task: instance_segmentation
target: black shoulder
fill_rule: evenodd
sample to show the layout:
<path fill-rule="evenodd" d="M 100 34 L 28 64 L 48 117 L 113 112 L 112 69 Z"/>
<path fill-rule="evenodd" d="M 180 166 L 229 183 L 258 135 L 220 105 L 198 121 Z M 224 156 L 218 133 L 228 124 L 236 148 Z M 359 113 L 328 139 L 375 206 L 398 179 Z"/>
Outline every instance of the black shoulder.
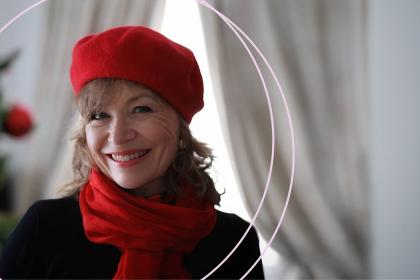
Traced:
<path fill-rule="evenodd" d="M 29 208 L 28 212 L 31 213 L 37 217 L 39 226 L 47 235 L 54 234 L 59 234 L 64 237 L 67 230 L 73 231 L 72 229 L 81 227 L 82 220 L 79 205 L 76 199 L 72 197 L 65 197 L 65 198 L 42 200 L 36 202 Z"/>
<path fill-rule="evenodd" d="M 40 270 L 41 264 L 59 244 L 64 242 L 74 234 L 73 226 L 78 224 L 80 228 L 81 221 L 81 217 L 77 201 L 69 197 L 68 198 L 44 200 L 37 201 L 28 209 L 10 236 L 5 246 L 2 251 L 2 255 L 0 259 L 0 277 L 5 278 L 25 278 L 29 275 L 36 278 L 41 278 L 43 275 Z"/>
<path fill-rule="evenodd" d="M 32 204 L 28 211 L 35 211 L 41 214 L 48 214 L 48 215 L 56 213 L 61 214 L 78 209 L 78 204 L 77 200 L 73 197 L 63 197 L 65 198 L 51 199 L 39 200 Z"/>
<path fill-rule="evenodd" d="M 55 199 L 50 199 L 40 200 L 34 203 L 29 209 L 36 211 L 42 215 L 57 215 L 62 214 L 60 215 L 74 214 L 74 211 L 79 211 L 79 205 L 77 200 L 73 197 L 65 197 L 61 198 Z"/>
<path fill-rule="evenodd" d="M 250 223 L 246 221 L 237 215 L 236 214 L 228 213 L 220 211 L 216 211 L 217 213 L 217 220 L 216 227 L 220 228 L 233 230 L 234 232 L 238 233 L 238 231 L 244 231 L 249 227 Z"/>
<path fill-rule="evenodd" d="M 216 279 L 240 279 L 260 256 L 258 235 L 254 227 L 249 223 L 238 216 L 233 214 L 217 211 L 217 221 L 214 229 L 210 235 L 202 239 L 192 254 L 186 258 L 187 265 L 192 273 L 193 278 L 200 278 L 204 276 L 212 270 L 234 250 L 231 255 L 218 270 L 211 274 L 209 278 Z M 261 261 L 260 261 L 248 275 L 245 279 L 263 279 L 264 275 Z"/>

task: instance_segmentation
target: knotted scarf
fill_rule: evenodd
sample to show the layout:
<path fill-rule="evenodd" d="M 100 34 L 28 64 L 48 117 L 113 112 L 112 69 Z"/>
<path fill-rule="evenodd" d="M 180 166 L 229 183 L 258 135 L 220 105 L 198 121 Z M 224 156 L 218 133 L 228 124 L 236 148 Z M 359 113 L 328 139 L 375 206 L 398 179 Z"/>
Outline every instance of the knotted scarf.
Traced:
<path fill-rule="evenodd" d="M 134 196 L 124 191 L 98 171 L 92 170 L 87 183 L 82 189 L 79 196 L 79 202 L 83 220 L 83 225 L 87 238 L 94 243 L 109 244 L 118 247 L 122 253 L 114 279 L 192 278 L 182 265 L 183 256 L 193 251 L 198 242 L 210 233 L 215 225 L 216 217 L 213 205 L 194 194 L 193 188 L 186 185 L 181 186 L 182 194 L 173 205 L 166 204 L 157 196 L 146 198 Z"/>

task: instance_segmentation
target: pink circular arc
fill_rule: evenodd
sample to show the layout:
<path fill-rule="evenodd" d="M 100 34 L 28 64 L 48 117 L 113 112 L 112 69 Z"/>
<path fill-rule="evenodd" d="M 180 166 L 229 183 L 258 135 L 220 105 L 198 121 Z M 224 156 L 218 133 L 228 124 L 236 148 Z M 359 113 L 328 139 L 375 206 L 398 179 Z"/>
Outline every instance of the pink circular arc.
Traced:
<path fill-rule="evenodd" d="M 270 64 L 260 50 L 244 31 L 240 28 L 231 20 L 208 3 L 207 0 L 195 0 L 200 4 L 211 10 L 224 21 L 240 41 L 248 53 L 256 68 L 262 83 L 269 108 L 272 138 L 270 165 L 264 192 L 256 211 L 247 229 L 239 241 L 227 256 L 211 271 L 202 279 L 206 279 L 224 263 L 235 251 L 243 241 L 253 225 L 261 209 L 269 188 L 273 166 L 275 149 L 275 144 L 274 121 L 272 107 L 265 80 L 257 63 L 254 56 L 241 36 L 242 35 L 254 48 L 263 60 L 273 78 L 280 93 L 285 107 L 291 136 L 292 148 L 292 164 L 289 188 L 284 208 L 274 231 L 267 244 L 263 249 L 260 257 L 256 259 L 252 266 L 248 270 L 240 279 L 244 279 L 258 263 L 271 244 L 280 227 L 285 215 L 290 198 L 293 184 L 295 168 L 295 146 L 293 125 L 291 116 L 287 101 L 279 81 Z"/>
<path fill-rule="evenodd" d="M 270 165 L 268 176 L 263 195 L 256 211 L 249 226 L 239 241 L 227 256 L 212 270 L 205 276 L 201 279 L 206 279 L 213 273 L 232 255 L 242 242 L 254 224 L 257 217 L 261 209 L 266 196 L 271 178 L 274 159 L 275 145 L 274 120 L 271 102 L 266 85 L 265 80 L 257 63 L 253 55 L 244 41 L 241 35 L 251 44 L 263 60 L 275 81 L 281 95 L 286 111 L 291 136 L 292 146 L 292 164 L 289 188 L 284 208 L 274 231 L 267 244 L 262 251 L 261 255 L 240 279 L 244 279 L 257 264 L 271 244 L 280 227 L 285 215 L 290 198 L 293 184 L 295 165 L 295 148 L 294 133 L 291 115 L 286 99 L 281 86 L 271 66 L 256 44 L 250 39 L 246 33 L 227 17 L 212 6 L 205 0 L 194 0 L 212 11 L 222 19 L 234 33 L 247 51 L 253 62 L 256 68 L 264 88 L 264 90 L 269 108 L 272 138 Z M 0 34 L 15 21 L 26 13 L 48 0 L 41 0 L 27 8 L 15 16 L 2 27 L 0 29 Z"/>

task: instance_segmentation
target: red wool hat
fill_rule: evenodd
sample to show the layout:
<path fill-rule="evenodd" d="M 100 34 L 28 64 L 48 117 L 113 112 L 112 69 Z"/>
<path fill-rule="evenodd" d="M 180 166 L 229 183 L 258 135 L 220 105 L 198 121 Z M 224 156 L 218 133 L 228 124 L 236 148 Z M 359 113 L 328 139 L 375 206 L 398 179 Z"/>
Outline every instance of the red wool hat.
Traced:
<path fill-rule="evenodd" d="M 154 30 L 141 26 L 125 26 L 110 29 L 101 33 L 86 36 L 78 41 L 73 50 L 72 64 L 70 70 L 71 81 L 76 97 L 84 85 L 90 81 L 100 78 L 114 78 L 127 80 L 139 83 L 146 86 L 166 100 L 189 124 L 194 114 L 201 110 L 204 105 L 203 98 L 203 83 L 199 67 L 193 53 L 185 47 L 172 41 Z"/>

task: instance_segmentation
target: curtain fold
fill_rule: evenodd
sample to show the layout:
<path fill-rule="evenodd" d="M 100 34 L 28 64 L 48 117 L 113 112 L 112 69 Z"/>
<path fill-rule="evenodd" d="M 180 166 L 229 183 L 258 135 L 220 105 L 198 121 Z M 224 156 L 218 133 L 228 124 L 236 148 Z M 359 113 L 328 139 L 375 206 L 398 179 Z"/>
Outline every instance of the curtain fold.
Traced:
<path fill-rule="evenodd" d="M 33 109 L 37 114 L 37 127 L 27 146 L 19 152 L 24 156 L 23 166 L 16 181 L 15 208 L 18 213 L 23 213 L 32 202 L 41 198 L 52 197 L 58 185 L 66 183 L 65 179 L 69 178 L 71 170 L 71 149 L 68 134 L 74 109 L 74 99 L 69 79 L 69 71 L 72 47 L 79 38 L 90 33 L 99 32 L 117 25 L 146 25 L 159 29 L 163 15 L 165 0 L 88 0 L 74 0 L 70 1 L 47 1 L 42 8 L 47 9 L 47 18 L 45 22 L 45 41 L 40 60 L 40 70 L 38 74 L 38 83 L 34 95 L 35 104 Z"/>
<path fill-rule="evenodd" d="M 298 265 L 301 270 L 299 277 L 320 278 L 358 278 L 367 277 L 369 179 L 367 175 L 367 132 L 369 128 L 369 120 L 366 69 L 366 4 L 364 0 L 347 1 L 325 0 L 253 0 L 227 1 L 215 0 L 208 2 L 235 22 L 252 38 L 268 59 L 281 82 L 291 111 L 295 131 L 296 155 L 296 170 L 292 196 L 284 222 L 272 245 L 291 265 Z M 254 66 L 239 41 L 225 23 L 205 8 L 200 7 L 202 17 L 210 68 L 215 90 L 215 96 L 230 157 L 234 163 L 234 170 L 248 208 L 254 214 L 262 196 L 269 168 L 271 142 L 270 121 L 263 89 Z M 267 70 L 263 69 L 273 104 L 276 134 L 276 152 L 270 189 L 260 215 L 257 220 L 257 228 L 267 240 L 273 232 L 284 205 L 289 184 L 291 168 L 291 147 L 290 134 L 285 111 L 281 98 Z"/>

